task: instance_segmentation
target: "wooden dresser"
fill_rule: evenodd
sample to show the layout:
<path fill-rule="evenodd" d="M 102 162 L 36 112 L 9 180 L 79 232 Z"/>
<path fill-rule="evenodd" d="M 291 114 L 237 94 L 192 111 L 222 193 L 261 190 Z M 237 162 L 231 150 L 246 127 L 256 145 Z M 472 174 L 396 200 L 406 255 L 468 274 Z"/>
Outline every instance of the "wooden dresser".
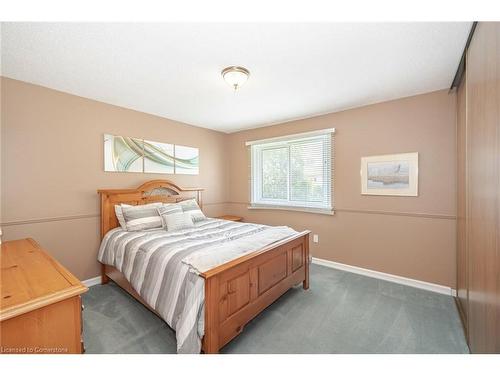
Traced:
<path fill-rule="evenodd" d="M 1 268 L 0 295 L 0 353 L 10 354 L 19 353 L 48 353 L 52 354 L 61 353 L 82 353 L 83 349 L 82 332 L 82 308 L 80 295 L 88 290 L 82 283 L 46 252 L 32 239 L 21 239 L 23 240 L 9 241 L 1 244 L 0 264 Z"/>

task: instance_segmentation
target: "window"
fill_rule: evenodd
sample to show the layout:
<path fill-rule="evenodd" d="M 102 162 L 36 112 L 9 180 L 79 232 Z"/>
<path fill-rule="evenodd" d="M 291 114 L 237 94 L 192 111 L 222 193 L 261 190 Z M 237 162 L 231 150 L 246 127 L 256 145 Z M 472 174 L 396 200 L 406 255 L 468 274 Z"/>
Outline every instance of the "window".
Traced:
<path fill-rule="evenodd" d="M 247 142 L 251 149 L 251 208 L 272 208 L 293 209 L 331 213 L 333 209 L 332 200 L 332 153 L 334 129 L 323 130 L 283 137 Z"/>

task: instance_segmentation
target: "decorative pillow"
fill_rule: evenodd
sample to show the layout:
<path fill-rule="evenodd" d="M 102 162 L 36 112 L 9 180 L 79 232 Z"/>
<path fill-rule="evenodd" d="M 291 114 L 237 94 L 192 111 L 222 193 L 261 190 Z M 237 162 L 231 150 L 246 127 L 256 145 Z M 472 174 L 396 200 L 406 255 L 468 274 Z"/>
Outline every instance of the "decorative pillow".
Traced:
<path fill-rule="evenodd" d="M 172 204 L 165 204 L 158 208 L 157 211 L 161 218 L 163 227 L 167 229 L 168 230 L 170 230 L 167 225 L 167 217 L 174 214 L 182 213 L 182 207 L 178 204 L 174 203 Z"/>
<path fill-rule="evenodd" d="M 190 214 L 194 223 L 208 219 L 206 217 L 201 210 L 196 200 L 197 199 L 188 199 L 190 200 L 185 200 L 178 203 L 182 208 L 183 212 L 188 213 Z"/>
<path fill-rule="evenodd" d="M 132 207 L 131 205 L 123 204 L 119 205 L 115 205 L 115 213 L 119 223 L 122 229 L 127 230 L 125 219 L 123 216 L 122 207 Z"/>
<path fill-rule="evenodd" d="M 183 212 L 174 213 L 169 215 L 161 216 L 165 217 L 166 225 L 168 231 L 172 231 L 191 228 L 195 226 L 194 225 L 191 215 L 188 213 Z"/>
<path fill-rule="evenodd" d="M 151 229 L 162 228 L 162 221 L 157 209 L 162 206 L 162 202 L 157 202 L 159 203 L 154 203 L 143 205 L 132 206 L 122 205 L 122 212 L 126 225 L 126 230 L 131 231 L 138 231 Z"/>

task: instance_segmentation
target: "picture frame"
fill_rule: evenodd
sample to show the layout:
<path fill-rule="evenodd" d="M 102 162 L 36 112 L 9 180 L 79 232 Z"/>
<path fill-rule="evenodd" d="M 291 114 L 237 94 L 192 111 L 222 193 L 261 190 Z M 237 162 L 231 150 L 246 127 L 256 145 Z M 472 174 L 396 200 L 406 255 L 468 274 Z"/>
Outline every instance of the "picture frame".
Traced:
<path fill-rule="evenodd" d="M 144 155 L 143 146 L 143 140 L 133 137 L 119 136 L 111 134 L 104 134 L 104 171 L 109 172 L 128 172 L 143 173 L 143 167 Z"/>
<path fill-rule="evenodd" d="M 185 146 L 174 144 L 175 162 L 175 174 L 199 175 L 199 149 L 194 147 Z"/>
<path fill-rule="evenodd" d="M 405 153 L 384 155 L 370 156 L 361 158 L 361 195 L 367 195 L 400 196 L 418 196 L 418 166 L 419 156 L 417 151 L 410 153 Z"/>
<path fill-rule="evenodd" d="M 131 137 L 108 134 L 104 134 L 103 141 L 104 151 L 104 172 L 129 172 L 144 173 L 199 175 L 199 166 L 200 152 L 199 148 L 147 140 Z"/>
<path fill-rule="evenodd" d="M 174 174 L 174 165 L 175 161 L 174 152 L 174 144 L 153 141 L 145 140 L 143 141 L 144 149 L 144 173 Z"/>

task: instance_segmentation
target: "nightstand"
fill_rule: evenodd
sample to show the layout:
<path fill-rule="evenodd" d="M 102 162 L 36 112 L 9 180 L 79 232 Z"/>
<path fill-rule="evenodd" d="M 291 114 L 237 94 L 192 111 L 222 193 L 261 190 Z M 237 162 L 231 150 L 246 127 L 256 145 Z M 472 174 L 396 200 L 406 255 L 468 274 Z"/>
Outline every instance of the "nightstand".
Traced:
<path fill-rule="evenodd" d="M 234 221 L 238 222 L 243 220 L 243 218 L 238 216 L 232 215 L 223 215 L 216 218 L 230 221 Z"/>

